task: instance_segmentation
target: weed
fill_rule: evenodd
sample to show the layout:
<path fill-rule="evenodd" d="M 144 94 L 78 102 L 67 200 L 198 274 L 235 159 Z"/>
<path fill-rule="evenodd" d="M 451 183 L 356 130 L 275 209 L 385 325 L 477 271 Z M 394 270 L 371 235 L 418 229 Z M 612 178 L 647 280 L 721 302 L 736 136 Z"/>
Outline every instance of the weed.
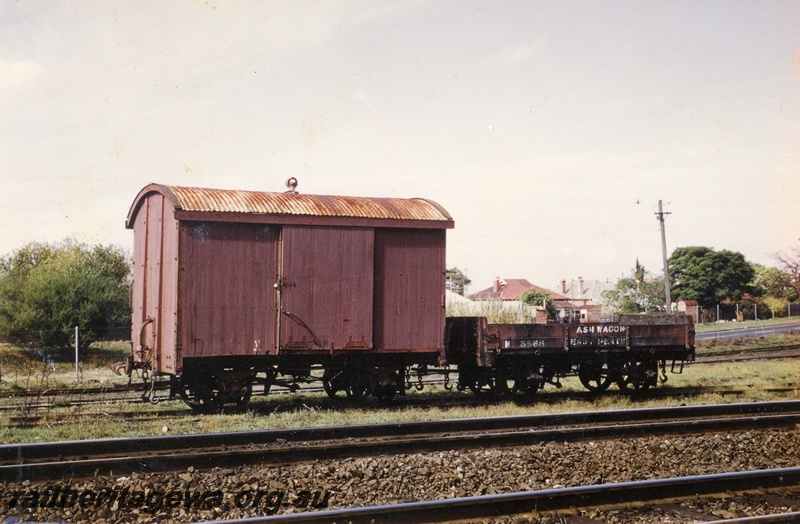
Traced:
<path fill-rule="evenodd" d="M 160 435 L 165 425 L 171 434 L 201 433 L 314 426 L 329 426 L 491 416 L 603 410 L 701 404 L 800 399 L 800 389 L 797 378 L 800 373 L 800 359 L 779 360 L 710 364 L 687 364 L 682 375 L 670 375 L 668 382 L 657 389 L 665 395 L 637 398 L 620 394 L 613 385 L 604 395 L 586 399 L 573 395 L 563 399 L 563 392 L 582 392 L 583 388 L 576 377 L 567 377 L 558 393 L 550 386 L 529 398 L 520 395 L 514 399 L 492 398 L 476 401 L 471 394 L 448 391 L 441 386 L 426 387 L 423 392 L 409 391 L 406 398 L 421 402 L 383 404 L 370 400 L 360 404 L 331 400 L 324 393 L 304 392 L 253 397 L 250 409 L 215 415 L 195 415 L 179 401 L 163 401 L 156 406 L 144 403 L 116 404 L 112 407 L 102 404 L 79 408 L 63 406 L 53 401 L 49 404 L 44 426 L 0 427 L 0 439 L 7 443 L 114 437 Z M 18 363 L 16 368 L 4 368 L 3 380 L 15 381 L 20 389 L 26 384 L 41 386 L 39 396 L 43 398 L 57 374 L 40 361 L 29 359 Z M 9 392 L 14 391 L 4 383 Z"/>

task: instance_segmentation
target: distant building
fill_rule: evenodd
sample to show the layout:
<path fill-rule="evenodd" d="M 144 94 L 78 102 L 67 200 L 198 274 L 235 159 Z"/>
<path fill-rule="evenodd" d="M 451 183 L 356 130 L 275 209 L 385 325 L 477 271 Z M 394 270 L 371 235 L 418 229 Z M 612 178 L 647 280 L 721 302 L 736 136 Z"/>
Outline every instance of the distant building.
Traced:
<path fill-rule="evenodd" d="M 449 289 L 446 289 L 446 299 L 447 303 L 454 303 L 471 304 L 473 301 L 468 298 L 461 295 Z"/>
<path fill-rule="evenodd" d="M 609 280 L 585 279 L 582 276 L 571 280 L 562 279 L 556 291 L 567 298 L 576 305 L 581 304 L 605 304 L 605 298 L 601 295 L 605 291 L 615 289 L 616 283 Z"/>
<path fill-rule="evenodd" d="M 470 299 L 476 301 L 501 300 L 502 301 L 519 301 L 524 292 L 533 289 L 549 294 L 554 301 L 558 298 L 566 298 L 550 290 L 535 285 L 525 279 L 501 279 L 497 277 L 494 282 L 492 287 L 486 289 L 469 295 Z"/>
<path fill-rule="evenodd" d="M 526 307 L 529 315 L 534 323 L 543 324 L 548 322 L 547 313 L 546 309 L 542 305 L 531 306 L 522 304 L 521 299 L 522 295 L 527 291 L 532 289 L 538 291 L 548 294 L 554 303 L 558 300 L 565 298 L 555 292 L 533 284 L 525 279 L 502 279 L 497 277 L 491 287 L 472 294 L 468 297 L 476 302 L 498 301 L 512 309 L 522 307 Z"/>
<path fill-rule="evenodd" d="M 698 302 L 694 300 L 682 300 L 677 303 L 677 311 L 686 314 L 690 316 L 694 319 L 694 323 L 697 324 L 701 323 L 701 309 Z"/>
<path fill-rule="evenodd" d="M 585 281 L 581 276 L 576 280 L 561 279 L 560 292 L 535 285 L 526 279 L 502 279 L 498 277 L 494 281 L 492 287 L 471 294 L 468 298 L 476 302 L 487 301 L 501 301 L 505 303 L 519 302 L 524 292 L 533 289 L 549 295 L 557 312 L 557 317 L 556 321 L 565 323 L 598 322 L 605 320 L 603 313 L 604 298 L 601 293 L 608 289 L 613 289 L 615 285 L 611 282 L 591 279 Z M 531 310 L 531 316 L 536 319 L 536 323 L 543 323 L 546 319 L 546 314 L 537 307 L 535 311 Z"/>
<path fill-rule="evenodd" d="M 609 280 L 587 279 L 580 277 L 576 279 L 562 279 L 556 290 L 564 297 L 563 302 L 557 303 L 557 308 L 563 312 L 564 321 L 571 322 L 601 322 L 606 320 L 603 308 L 606 299 L 602 296 L 603 291 L 614 289 L 616 284 Z"/>

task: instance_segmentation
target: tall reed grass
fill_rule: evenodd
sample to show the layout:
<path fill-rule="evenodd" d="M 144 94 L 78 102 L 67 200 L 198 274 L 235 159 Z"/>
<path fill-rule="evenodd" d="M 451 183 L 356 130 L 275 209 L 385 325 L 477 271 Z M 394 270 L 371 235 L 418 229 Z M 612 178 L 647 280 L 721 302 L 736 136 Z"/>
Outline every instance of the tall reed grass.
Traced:
<path fill-rule="evenodd" d="M 519 301 L 488 300 L 490 301 L 462 302 L 457 302 L 453 301 L 446 304 L 446 316 L 451 317 L 478 316 L 486 317 L 490 324 L 526 323 L 530 323 L 532 319 L 529 306 Z"/>

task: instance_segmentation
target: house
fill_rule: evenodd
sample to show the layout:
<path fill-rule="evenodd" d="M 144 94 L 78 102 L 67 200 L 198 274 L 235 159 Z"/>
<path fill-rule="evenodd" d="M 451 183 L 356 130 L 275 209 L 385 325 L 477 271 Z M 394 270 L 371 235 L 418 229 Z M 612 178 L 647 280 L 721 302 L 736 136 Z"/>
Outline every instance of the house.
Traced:
<path fill-rule="evenodd" d="M 525 279 L 502 279 L 497 277 L 491 287 L 469 295 L 470 299 L 477 302 L 497 300 L 504 303 L 519 302 L 522 295 L 525 291 L 532 289 L 549 294 L 557 313 L 557 321 L 565 323 L 600 322 L 604 320 L 603 309 L 604 299 L 602 295 L 603 291 L 614 288 L 615 284 L 607 280 L 603 281 L 594 279 L 586 280 L 581 277 L 571 280 L 562 279 L 560 283 L 560 292 L 535 285 Z M 537 324 L 541 319 L 541 312 L 536 312 Z"/>
<path fill-rule="evenodd" d="M 614 289 L 615 284 L 609 280 L 587 279 L 580 277 L 576 279 L 562 279 L 557 289 L 565 299 L 556 302 L 556 307 L 564 312 L 564 317 L 568 318 L 570 322 L 600 322 L 605 320 L 603 308 L 606 299 L 602 296 L 603 291 Z"/>
<path fill-rule="evenodd" d="M 605 300 L 602 294 L 605 291 L 614 289 L 617 283 L 606 280 L 591 279 L 585 280 L 582 276 L 577 279 L 568 280 L 564 279 L 560 280 L 560 285 L 557 289 L 560 294 L 566 297 L 575 305 L 604 304 Z"/>
<path fill-rule="evenodd" d="M 522 306 L 521 299 L 524 292 L 533 289 L 548 294 L 554 302 L 566 298 L 552 291 L 533 284 L 525 279 L 500 279 L 498 276 L 491 287 L 472 294 L 468 297 L 473 301 L 478 302 L 497 301 L 503 304 L 505 308 L 517 309 Z M 546 323 L 548 322 L 546 309 L 542 306 L 527 306 L 529 314 L 535 323 Z"/>
<path fill-rule="evenodd" d="M 525 279 L 501 279 L 497 277 L 494 282 L 492 287 L 486 289 L 472 294 L 468 297 L 472 300 L 477 301 L 499 300 L 504 301 L 519 301 L 524 292 L 533 289 L 549 294 L 554 301 L 558 298 L 567 298 L 562 297 L 550 290 L 535 285 Z"/>
<path fill-rule="evenodd" d="M 677 303 L 677 308 L 678 312 L 683 313 L 690 316 L 694 319 L 694 323 L 697 324 L 701 322 L 701 316 L 702 312 L 698 302 L 694 300 L 682 300 Z"/>

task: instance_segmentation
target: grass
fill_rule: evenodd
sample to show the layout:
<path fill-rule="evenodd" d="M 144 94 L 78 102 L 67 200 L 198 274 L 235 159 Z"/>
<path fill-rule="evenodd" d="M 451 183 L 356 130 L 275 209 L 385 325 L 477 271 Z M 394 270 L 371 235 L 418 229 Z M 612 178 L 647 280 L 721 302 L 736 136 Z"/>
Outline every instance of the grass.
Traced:
<path fill-rule="evenodd" d="M 619 394 L 613 386 L 608 392 L 592 401 L 576 400 L 556 401 L 555 388 L 550 386 L 529 400 L 518 399 L 514 400 L 490 399 L 476 405 L 449 405 L 443 402 L 455 398 L 470 398 L 472 394 L 447 392 L 440 388 L 428 389 L 421 393 L 435 400 L 427 407 L 411 407 L 400 404 L 383 406 L 371 401 L 362 406 L 330 401 L 323 393 L 301 393 L 253 398 L 251 409 L 226 414 L 198 415 L 185 410 L 182 415 L 158 416 L 157 411 L 166 408 L 184 410 L 183 404 L 177 401 L 163 402 L 156 406 L 147 404 L 95 405 L 75 408 L 54 406 L 48 413 L 48 420 L 53 421 L 67 415 L 69 423 L 47 423 L 34 427 L 0 428 L 0 439 L 6 443 L 69 440 L 96 438 L 201 433 L 263 429 L 397 422 L 424 420 L 616 409 L 732 402 L 745 402 L 800 398 L 800 389 L 795 384 L 800 368 L 800 362 L 791 360 L 706 365 L 688 365 L 682 375 L 671 375 L 667 384 L 658 387 L 673 392 L 671 396 L 640 400 Z M 120 411 L 136 413 L 151 413 L 153 418 L 142 420 L 125 420 L 115 415 Z M 576 378 L 564 380 L 564 391 L 583 391 Z M 737 388 L 740 392 L 731 393 L 719 392 L 714 388 Z M 707 393 L 695 394 L 694 388 L 706 388 Z M 776 388 L 794 388 L 789 391 L 770 391 Z"/>
<path fill-rule="evenodd" d="M 739 353 L 746 352 L 747 350 L 787 346 L 800 344 L 800 335 L 796 334 L 781 334 L 730 340 L 710 340 L 697 344 L 696 349 L 697 355 L 701 356 L 708 353 Z"/>
<path fill-rule="evenodd" d="M 478 316 L 485 317 L 490 324 L 517 323 L 525 323 L 530 322 L 530 314 L 528 306 L 518 302 L 507 302 L 499 300 L 489 300 L 469 303 L 449 302 L 446 305 L 446 315 L 449 317 Z"/>
<path fill-rule="evenodd" d="M 742 322 L 729 322 L 713 323 L 697 324 L 695 328 L 697 333 L 712 331 L 720 331 L 747 328 L 759 327 L 792 323 L 800 322 L 800 317 L 788 317 L 760 320 L 749 320 Z"/>
<path fill-rule="evenodd" d="M 156 405 L 136 403 L 65 406 L 53 403 L 44 413 L 30 411 L 43 416 L 39 424 L 29 427 L 0 427 L 0 441 L 7 443 L 52 441 L 115 437 L 127 437 L 318 426 L 326 426 L 545 413 L 604 410 L 647 407 L 800 399 L 800 359 L 710 364 L 688 364 L 681 375 L 670 374 L 668 382 L 658 387 L 669 396 L 639 399 L 619 394 L 614 386 L 605 394 L 592 400 L 564 399 L 552 385 L 529 399 L 488 399 L 482 402 L 456 402 L 456 399 L 472 399 L 472 394 L 445 390 L 440 386 L 409 392 L 408 396 L 421 395 L 432 400 L 426 407 L 410 406 L 401 402 L 383 406 L 371 400 L 362 405 L 332 401 L 323 393 L 301 393 L 254 397 L 248 410 L 220 414 L 194 414 L 179 401 L 163 401 Z M 743 351 L 750 347 L 799 343 L 800 335 L 784 335 L 753 341 L 747 340 L 699 345 L 698 351 Z M 584 391 L 577 378 L 571 377 L 563 381 L 562 391 Z M 119 379 L 107 368 L 101 369 L 98 363 L 96 381 Z M 131 420 L 118 416 L 120 412 L 141 414 L 147 417 Z M 0 348 L 1 357 L 9 348 Z M 119 349 L 109 348 L 104 351 L 113 352 Z M 169 410 L 166 416 L 160 413 Z"/>
<path fill-rule="evenodd" d="M 96 387 L 109 387 L 115 384 L 127 384 L 127 378 L 112 374 L 108 365 L 123 360 L 130 352 L 130 342 L 118 341 L 96 343 L 79 355 L 78 374 L 78 383 L 76 384 L 75 362 L 73 356 L 67 359 L 45 353 L 44 357 L 34 349 L 21 347 L 9 344 L 0 344 L 0 393 L 54 389 Z"/>

